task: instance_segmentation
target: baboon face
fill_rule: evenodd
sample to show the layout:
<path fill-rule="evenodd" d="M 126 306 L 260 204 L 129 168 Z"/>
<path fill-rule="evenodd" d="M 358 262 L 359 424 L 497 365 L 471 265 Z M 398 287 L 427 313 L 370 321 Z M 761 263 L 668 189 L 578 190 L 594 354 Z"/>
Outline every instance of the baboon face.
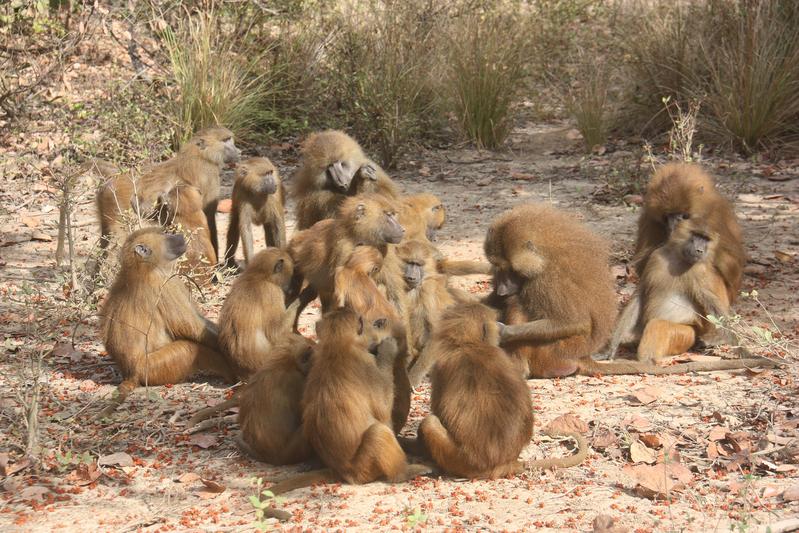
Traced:
<path fill-rule="evenodd" d="M 359 170 L 354 161 L 346 159 L 347 160 L 336 160 L 326 167 L 324 171 L 326 178 L 333 187 L 341 192 L 348 192 L 355 173 Z"/>
<path fill-rule="evenodd" d="M 368 225 L 370 221 L 372 209 L 380 211 L 374 214 L 377 219 L 375 223 L 376 235 L 379 241 L 391 244 L 399 244 L 404 236 L 405 230 L 399 222 L 396 211 L 386 202 L 381 202 L 387 205 L 373 205 L 365 203 L 360 203 L 356 206 L 355 213 L 355 224 L 364 223 Z"/>
<path fill-rule="evenodd" d="M 691 218 L 689 213 L 681 212 L 677 212 L 675 213 L 668 213 L 664 214 L 664 218 L 663 222 L 668 230 L 668 234 L 671 234 L 679 223 L 690 219 Z"/>
<path fill-rule="evenodd" d="M 495 270 L 493 278 L 494 289 L 497 295 L 502 297 L 514 295 L 518 293 L 523 283 L 523 278 L 510 269 Z"/>
<path fill-rule="evenodd" d="M 198 148 L 205 158 L 220 164 L 237 163 L 240 159 L 240 151 L 235 145 L 232 132 L 226 128 L 218 127 L 211 127 L 196 133 L 190 142 Z"/>
<path fill-rule="evenodd" d="M 255 255 L 247 267 L 247 271 L 255 272 L 270 282 L 281 287 L 285 294 L 291 292 L 294 267 L 293 261 L 287 252 L 278 248 L 268 248 Z"/>
<path fill-rule="evenodd" d="M 432 257 L 431 250 L 421 242 L 415 240 L 406 242 L 397 248 L 397 255 L 403 260 L 404 264 L 403 278 L 409 290 L 416 288 L 424 281 L 425 273 L 425 268 L 428 259 Z"/>
<path fill-rule="evenodd" d="M 685 262 L 692 265 L 704 260 L 711 254 L 714 239 L 710 232 L 706 231 L 702 226 L 690 221 L 684 221 L 677 225 L 670 237 L 670 243 L 676 243 L 677 251 Z"/>
<path fill-rule="evenodd" d="M 273 164 L 266 158 L 251 158 L 241 164 L 238 173 L 238 179 L 242 181 L 246 187 L 260 194 L 273 194 L 277 191 L 278 185 L 278 180 L 277 171 Z"/>
<path fill-rule="evenodd" d="M 399 223 L 396 212 L 393 210 L 384 210 L 383 214 L 382 229 L 381 235 L 386 243 L 397 244 L 401 242 L 405 232 L 404 228 Z"/>
<path fill-rule="evenodd" d="M 159 228 L 146 228 L 133 233 L 129 236 L 122 250 L 123 265 L 146 264 L 154 266 L 165 266 L 175 260 L 186 252 L 187 244 L 182 234 L 163 234 Z"/>

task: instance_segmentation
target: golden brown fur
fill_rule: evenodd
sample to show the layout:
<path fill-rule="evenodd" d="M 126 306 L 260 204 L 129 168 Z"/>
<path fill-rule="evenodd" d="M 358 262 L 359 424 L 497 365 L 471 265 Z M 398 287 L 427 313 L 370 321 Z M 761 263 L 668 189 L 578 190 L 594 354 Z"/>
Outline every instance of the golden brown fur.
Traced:
<path fill-rule="evenodd" d="M 440 200 L 434 195 L 425 193 L 402 197 L 399 207 L 399 218 L 400 222 L 406 230 L 405 240 L 425 240 L 434 241 L 436 231 L 442 228 L 445 221 L 446 211 Z"/>
<path fill-rule="evenodd" d="M 424 349 L 445 309 L 455 304 L 456 300 L 448 288 L 446 276 L 438 273 L 434 256 L 435 248 L 428 242 L 412 240 L 403 243 L 397 249 L 397 254 L 404 263 L 404 275 L 407 291 L 407 303 L 412 344 L 418 356 L 412 365 L 409 375 L 411 386 L 416 387 L 422 380 L 435 361 L 429 357 L 434 353 Z"/>
<path fill-rule="evenodd" d="M 147 228 L 134 232 L 126 241 L 121 250 L 120 259 L 121 267 L 102 311 L 101 330 L 106 349 L 118 366 L 123 376 L 123 382 L 120 386 L 120 403 L 134 387 L 141 385 L 158 385 L 183 382 L 198 371 L 208 371 L 232 380 L 233 374 L 219 351 L 216 326 L 202 316 L 180 278 L 171 275 L 172 264 L 186 249 L 185 239 L 179 235 L 165 236 L 159 228 Z"/>
<path fill-rule="evenodd" d="M 397 195 L 396 188 L 386 174 L 375 164 L 367 158 L 359 144 L 344 132 L 333 130 L 328 130 L 311 134 L 302 145 L 302 161 L 294 180 L 296 184 L 294 193 L 297 203 L 296 209 L 297 229 L 306 229 L 321 220 L 335 217 L 341 204 L 346 197 L 364 193 L 374 192 L 394 199 Z"/>
<path fill-rule="evenodd" d="M 235 266 L 235 255 L 239 239 L 241 238 L 246 265 L 254 255 L 252 225 L 256 224 L 263 227 L 267 246 L 285 248 L 286 244 L 286 235 L 284 217 L 284 203 L 285 193 L 278 171 L 269 159 L 260 157 L 246 160 L 239 164 L 232 194 L 232 208 L 226 243 L 225 264 L 229 266 Z"/>
<path fill-rule="evenodd" d="M 327 314 L 317 325 L 318 344 L 313 354 L 303 396 L 303 424 L 306 438 L 318 456 L 330 470 L 315 474 L 316 480 L 336 477 L 348 483 L 360 484 L 382 479 L 394 482 L 404 481 L 429 470 L 418 465 L 409 465 L 391 427 L 391 414 L 393 402 L 393 371 L 397 348 L 396 341 L 390 337 L 383 339 L 370 354 L 369 324 L 364 322 L 355 312 L 347 309 L 338 309 Z M 298 487 L 297 478 L 305 485 L 309 476 L 300 476 L 271 488 L 275 494 Z"/>
<path fill-rule="evenodd" d="M 607 342 L 616 313 L 612 278 L 609 271 L 607 247 L 603 241 L 569 215 L 542 204 L 527 204 L 515 208 L 497 218 L 490 227 L 485 244 L 486 255 L 494 267 L 494 292 L 489 299 L 490 304 L 501 310 L 502 321 L 509 325 L 501 329 L 502 346 L 519 361 L 526 376 L 545 378 L 581 374 L 663 374 L 736 368 L 734 361 L 704 362 L 662 367 L 644 362 L 597 363 L 591 356 Z"/>
<path fill-rule="evenodd" d="M 745 259 L 740 228 L 731 203 L 719 194 L 715 187 L 713 179 L 698 164 L 672 163 L 661 167 L 656 171 L 647 187 L 644 206 L 640 215 L 634 262 L 639 274 L 643 273 L 651 253 L 668 240 L 669 226 L 682 219 L 697 220 L 704 224 L 718 236 L 713 264 L 722 277 L 726 286 L 730 303 L 734 303 L 740 288 Z"/>
<path fill-rule="evenodd" d="M 167 161 L 154 166 L 138 178 L 125 174 L 113 176 L 98 188 L 96 200 L 101 228 L 101 245 L 104 249 L 110 242 L 119 242 L 127 232 L 123 224 L 123 213 L 131 208 L 146 217 L 158 200 L 178 183 L 184 183 L 195 187 L 201 194 L 202 206 L 214 251 L 218 257 L 215 214 L 219 196 L 219 176 L 222 166 L 226 163 L 238 161 L 239 153 L 232 139 L 232 133 L 225 128 L 213 127 L 197 132 L 180 150 L 174 157 Z"/>
<path fill-rule="evenodd" d="M 295 302 L 287 310 L 285 298 L 293 276 L 293 263 L 287 252 L 277 248 L 268 248 L 256 254 L 242 274 L 234 283 L 220 311 L 219 324 L 219 343 L 230 364 L 240 379 L 247 379 L 251 374 L 260 370 L 269 360 L 271 352 L 277 344 L 289 337 L 301 337 L 291 332 L 299 302 Z"/>
<path fill-rule="evenodd" d="M 392 412 L 392 426 L 397 434 L 404 427 L 409 413 L 411 400 L 411 387 L 406 369 L 407 353 L 407 336 L 404 324 L 396 310 L 388 301 L 374 281 L 383 264 L 383 257 L 376 248 L 369 246 L 358 246 L 344 265 L 337 268 L 335 279 L 335 297 L 338 306 L 351 309 L 375 328 L 389 331 L 399 344 L 394 370 L 394 406 Z"/>
<path fill-rule="evenodd" d="M 519 460 L 519 455 L 531 439 L 533 430 L 533 408 L 529 390 L 515 363 L 499 346 L 499 334 L 495 311 L 481 304 L 472 302 L 446 311 L 429 347 L 438 354 L 432 374 L 431 414 L 424 419 L 419 428 L 419 440 L 438 465 L 449 474 L 470 478 L 497 478 L 520 473 L 527 467 L 547 468 L 573 466 L 583 461 L 587 452 L 585 442 L 576 434 L 580 446 L 577 454 L 570 457 L 534 462 L 527 466 Z"/>

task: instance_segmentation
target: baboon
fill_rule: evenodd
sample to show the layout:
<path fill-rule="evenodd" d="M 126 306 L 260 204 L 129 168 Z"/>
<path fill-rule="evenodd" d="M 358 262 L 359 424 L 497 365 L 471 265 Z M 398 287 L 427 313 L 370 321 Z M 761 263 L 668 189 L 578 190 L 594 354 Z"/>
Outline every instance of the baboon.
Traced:
<path fill-rule="evenodd" d="M 404 234 L 404 230 L 397 220 L 396 212 L 390 203 L 380 195 L 368 194 L 345 199 L 342 204 L 337 218 L 333 220 L 322 220 L 309 229 L 297 233 L 289 244 L 289 251 L 299 272 L 321 299 L 323 312 L 333 309 L 335 277 L 336 268 L 345 264 L 357 245 L 375 246 L 384 257 L 384 263 L 378 275 L 378 280 L 389 276 L 385 272 L 388 266 L 392 274 L 400 280 L 391 285 L 399 285 L 401 277 L 396 260 L 390 261 L 388 244 L 400 242 Z M 303 302 L 311 301 L 304 297 Z"/>
<path fill-rule="evenodd" d="M 376 192 L 391 198 L 397 198 L 396 187 L 387 175 L 374 163 L 367 158 L 358 143 L 344 132 L 332 129 L 312 134 L 305 141 L 302 148 L 302 161 L 295 177 L 295 188 L 297 228 L 301 230 L 309 228 L 318 221 L 335 217 L 339 207 L 346 197 L 364 193 Z"/>
<path fill-rule="evenodd" d="M 178 271 L 185 274 L 191 275 L 202 284 L 206 284 L 211 281 L 217 262 L 217 258 L 211 242 L 207 220 L 202 209 L 202 198 L 198 190 L 194 187 L 180 182 L 164 195 L 160 199 L 155 210 L 158 214 L 159 223 L 165 227 L 176 226 L 184 235 L 187 239 L 187 250 L 185 254 L 186 261 L 178 263 Z"/>
<path fill-rule="evenodd" d="M 667 241 L 670 232 L 680 220 L 699 220 L 718 236 L 713 264 L 721 275 L 727 288 L 730 303 L 734 303 L 740 288 L 745 260 L 741 231 L 731 203 L 717 192 L 713 179 L 698 164 L 672 163 L 660 167 L 649 182 L 645 196 L 645 202 L 639 220 L 634 262 L 636 270 L 640 274 L 644 272 L 648 260 L 653 251 Z"/>
<path fill-rule="evenodd" d="M 612 339 L 610 351 L 612 357 L 621 342 L 638 343 L 637 357 L 639 361 L 656 362 L 666 356 L 680 354 L 690 349 L 698 338 L 720 333 L 724 341 L 736 342 L 723 332 L 719 332 L 706 317 L 710 315 L 721 317 L 729 314 L 730 300 L 723 278 L 713 264 L 714 255 L 718 250 L 718 234 L 710 230 L 699 220 L 694 218 L 679 221 L 673 228 L 666 243 L 651 254 L 642 275 L 637 292 L 622 314 Z M 766 362 L 759 359 L 748 360 L 748 367 Z M 734 361 L 743 364 L 747 359 Z"/>
<path fill-rule="evenodd" d="M 202 196 L 202 204 L 215 254 L 219 258 L 215 213 L 219 197 L 219 174 L 224 164 L 238 161 L 240 154 L 234 143 L 232 133 L 224 127 L 212 127 L 197 132 L 180 150 L 173 158 L 154 166 L 137 179 L 127 174 L 121 174 L 110 178 L 98 188 L 96 200 L 101 228 L 101 247 L 105 248 L 109 242 L 119 242 L 125 233 L 122 214 L 130 208 L 146 217 L 159 198 L 181 182 L 196 187 Z"/>
<path fill-rule="evenodd" d="M 388 337 L 373 345 L 370 325 L 351 310 L 343 308 L 329 312 L 317 325 L 318 344 L 312 355 L 312 361 L 303 396 L 303 428 L 307 439 L 318 456 L 328 468 L 324 470 L 303 474 L 278 483 L 270 489 L 276 494 L 321 481 L 342 480 L 348 483 L 360 484 L 382 479 L 399 483 L 430 471 L 424 465 L 409 465 L 390 425 L 393 400 L 393 369 L 398 350 L 396 339 Z"/>
<path fill-rule="evenodd" d="M 236 440 L 242 451 L 259 461 L 274 465 L 295 464 L 309 459 L 313 453 L 302 432 L 301 400 L 314 343 L 308 339 L 298 336 L 281 342 L 272 348 L 261 369 L 253 375 L 230 399 L 199 411 L 189 420 L 187 427 L 191 427 L 203 420 L 233 407 L 239 407 L 238 420 L 241 431 Z"/>
<path fill-rule="evenodd" d="M 494 290 L 487 301 L 501 312 L 501 341 L 504 348 L 519 361 L 525 376 L 543 378 L 565 376 L 577 373 L 583 375 L 606 374 L 666 374 L 739 368 L 753 364 L 767 364 L 765 359 L 702 362 L 662 367 L 653 364 L 638 362 L 599 363 L 590 357 L 608 341 L 616 314 L 613 280 L 610 273 L 606 243 L 569 215 L 543 204 L 525 204 L 501 215 L 489 227 L 485 243 L 485 254 L 494 267 Z"/>
<path fill-rule="evenodd" d="M 232 193 L 232 208 L 226 243 L 225 264 L 230 267 L 235 267 L 235 255 L 240 236 L 241 238 L 246 265 L 254 255 L 253 246 L 252 224 L 263 225 L 267 247 L 286 248 L 286 235 L 284 217 L 284 203 L 285 191 L 277 170 L 269 159 L 259 157 L 246 160 L 239 164 Z"/>
<path fill-rule="evenodd" d="M 376 285 L 375 279 L 383 264 L 383 257 L 376 248 L 369 246 L 357 246 L 343 266 L 337 267 L 335 277 L 335 298 L 337 306 L 351 309 L 366 320 L 377 331 L 384 330 L 390 333 L 398 342 L 399 346 L 394 369 L 394 406 L 392 410 L 392 426 L 398 434 L 406 423 L 411 403 L 411 388 L 406 368 L 408 335 L 404 323 L 395 309 Z"/>
<path fill-rule="evenodd" d="M 435 241 L 436 233 L 444 224 L 446 216 L 445 208 L 439 199 L 434 195 L 425 193 L 402 197 L 399 208 L 399 221 L 406 229 L 405 240 L 424 240 Z"/>
<path fill-rule="evenodd" d="M 404 264 L 404 278 L 407 290 L 407 303 L 409 311 L 410 337 L 418 357 L 412 364 L 409 374 L 409 379 L 412 387 L 418 386 L 434 362 L 430 357 L 434 352 L 424 350 L 444 310 L 457 302 L 447 284 L 447 277 L 436 270 L 436 262 L 433 256 L 434 247 L 426 242 L 412 240 L 403 243 L 397 249 L 397 254 Z"/>
<path fill-rule="evenodd" d="M 159 385 L 182 382 L 198 371 L 209 371 L 232 382 L 234 374 L 219 350 L 216 326 L 201 315 L 188 290 L 179 278 L 170 275 L 172 263 L 186 251 L 186 243 L 183 235 L 165 235 L 160 228 L 151 227 L 139 230 L 130 235 L 121 249 L 120 258 L 121 267 L 111 288 L 102 312 L 101 330 L 106 350 L 118 366 L 123 376 L 123 382 L 119 387 L 117 400 L 103 414 L 110 412 L 138 385 Z"/>
<path fill-rule="evenodd" d="M 239 378 L 245 380 L 252 374 L 260 370 L 266 363 L 274 346 L 287 337 L 302 337 L 291 331 L 300 303 L 296 300 L 286 309 L 286 295 L 290 292 L 294 269 L 292 260 L 287 252 L 278 248 L 268 248 L 255 255 L 239 278 L 234 283 L 220 311 L 219 320 L 219 344 L 229 363 Z"/>
<path fill-rule="evenodd" d="M 529 442 L 533 432 L 533 408 L 529 390 L 516 365 L 499 346 L 499 333 L 496 312 L 479 303 L 471 303 L 452 308 L 445 312 L 428 348 L 438 354 L 432 373 L 431 412 L 419 426 L 419 444 L 445 472 L 456 476 L 493 479 L 520 473 L 528 468 L 561 468 L 579 465 L 587 456 L 587 444 L 580 433 L 566 433 L 578 442 L 578 453 L 569 457 L 544 459 L 527 463 L 519 462 L 519 455 Z"/>

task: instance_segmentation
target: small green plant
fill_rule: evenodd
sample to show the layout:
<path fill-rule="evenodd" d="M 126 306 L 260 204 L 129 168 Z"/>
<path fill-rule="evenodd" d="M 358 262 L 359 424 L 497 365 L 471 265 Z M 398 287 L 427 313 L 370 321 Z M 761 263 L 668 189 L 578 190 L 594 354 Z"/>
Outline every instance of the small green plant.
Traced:
<path fill-rule="evenodd" d="M 251 485 L 255 486 L 256 490 L 255 494 L 249 496 L 249 501 L 255 511 L 256 519 L 253 526 L 260 531 L 264 531 L 270 527 L 266 522 L 267 510 L 275 505 L 282 502 L 282 498 L 276 497 L 272 491 L 263 489 L 263 479 L 259 477 L 254 477 L 250 479 Z"/>
<path fill-rule="evenodd" d="M 81 454 L 74 453 L 70 450 L 68 450 L 63 454 L 59 451 L 55 451 L 55 457 L 59 470 L 63 471 L 73 465 L 87 464 L 87 465 L 92 463 L 93 459 L 88 451 L 84 452 Z"/>
<path fill-rule="evenodd" d="M 410 528 L 414 528 L 420 525 L 425 523 L 427 520 L 427 515 L 422 511 L 420 507 L 406 507 L 405 509 L 407 526 Z"/>

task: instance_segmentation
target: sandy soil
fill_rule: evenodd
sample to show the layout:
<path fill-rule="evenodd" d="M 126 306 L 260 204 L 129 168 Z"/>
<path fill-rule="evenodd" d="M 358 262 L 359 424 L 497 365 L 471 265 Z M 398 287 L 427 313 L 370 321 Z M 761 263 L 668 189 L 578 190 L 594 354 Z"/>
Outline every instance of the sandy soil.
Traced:
<path fill-rule="evenodd" d="M 628 531 L 746 531 L 799 515 L 797 473 L 799 409 L 795 368 L 791 357 L 785 369 L 655 377 L 577 377 L 529 382 L 540 428 L 562 415 L 573 415 L 583 422 L 592 444 L 589 460 L 577 467 L 558 472 L 530 472 L 510 480 L 472 481 L 433 477 L 399 485 L 325 486 L 291 493 L 277 505 L 294 515 L 287 524 L 268 523 L 269 528 L 299 530 L 345 529 L 354 531 L 391 529 L 472 530 L 591 530 L 596 515 L 609 515 Z M 232 440 L 236 425 L 222 423 L 200 434 L 184 434 L 185 421 L 193 411 L 222 399 L 225 387 L 215 380 L 138 390 L 108 424 L 89 419 L 120 380 L 96 335 L 97 318 L 88 312 L 81 328 L 70 322 L 56 325 L 57 335 L 75 335 L 74 349 L 65 343 L 45 359 L 41 424 L 43 461 L 25 468 L 19 447 L 25 432 L 17 393 L 32 385 L 24 373 L 27 349 L 54 340 L 31 337 L 31 310 L 24 307 L 21 288 L 27 284 L 43 294 L 46 313 L 34 316 L 41 326 L 57 315 L 64 299 L 64 275 L 54 264 L 58 196 L 47 187 L 45 167 L 52 162 L 52 149 L 43 140 L 59 140 L 51 125 L 40 125 L 6 145 L 0 215 L 0 327 L 5 339 L 0 371 L 0 475 L 0 527 L 5 531 L 154 531 L 167 530 L 226 531 L 251 529 L 256 514 L 247 497 L 255 492 L 250 478 L 278 479 L 309 466 L 275 468 L 241 456 Z M 480 258 L 484 231 L 494 216 L 524 201 L 547 201 L 579 215 L 592 229 L 611 240 L 620 302 L 635 288 L 623 265 L 631 253 L 637 210 L 616 198 L 606 201 L 603 192 L 612 175 L 628 167 L 636 146 L 614 145 L 602 156 L 584 157 L 568 123 L 535 124 L 519 120 L 506 153 L 486 153 L 465 148 L 413 152 L 393 175 L 405 192 L 431 192 L 443 198 L 449 218 L 438 240 L 444 254 L 460 258 Z M 749 259 L 743 290 L 756 289 L 768 313 L 753 299 L 742 298 L 735 307 L 747 324 L 782 331 L 783 338 L 795 341 L 799 332 L 798 270 L 799 160 L 763 162 L 710 158 L 705 163 L 719 178 L 719 188 L 734 202 L 744 228 Z M 82 262 L 97 242 L 91 182 L 81 182 L 75 219 L 78 257 Z M 670 487 L 668 499 L 649 499 L 639 485 L 646 460 L 654 463 L 661 474 L 678 463 L 680 482 Z M 537 432 L 522 459 L 570 453 L 569 441 L 553 441 Z M 283 176 L 290 176 L 298 161 L 294 143 L 258 148 L 277 163 Z M 411 436 L 428 410 L 429 386 L 426 382 L 414 395 L 411 417 L 402 434 Z M 215 318 L 232 279 L 205 291 L 202 309 Z M 477 294 L 487 289 L 486 279 L 476 276 L 453 281 Z M 302 317 L 303 330 L 310 334 L 319 310 L 311 309 Z M 88 467 L 64 454 L 87 454 Z M 225 175 L 223 193 L 230 195 L 231 175 Z M 34 168 L 42 161 L 40 172 L 27 175 L 18 169 Z M 224 233 L 228 214 L 218 215 Z M 294 227 L 289 205 L 289 232 Z"/>

